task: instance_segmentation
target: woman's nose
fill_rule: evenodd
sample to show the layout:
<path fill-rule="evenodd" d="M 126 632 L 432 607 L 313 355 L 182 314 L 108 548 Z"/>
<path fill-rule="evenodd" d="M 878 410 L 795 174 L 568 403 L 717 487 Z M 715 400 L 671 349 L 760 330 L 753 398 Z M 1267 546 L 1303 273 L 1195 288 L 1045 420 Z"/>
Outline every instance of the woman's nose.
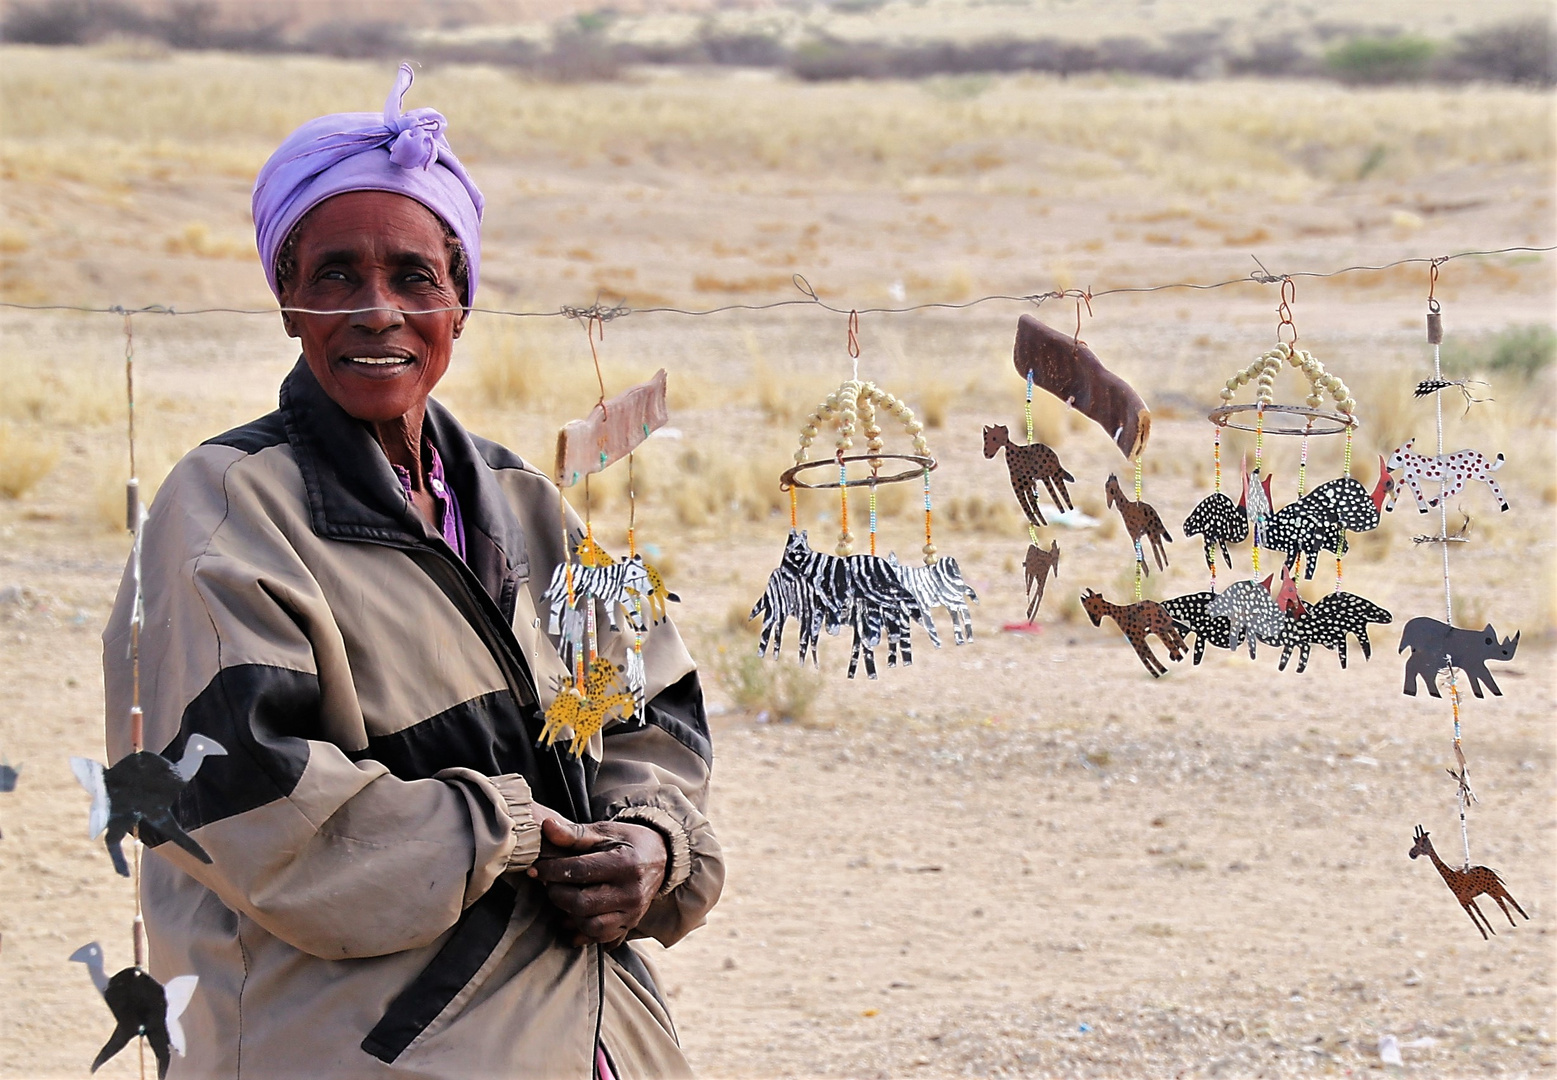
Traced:
<path fill-rule="evenodd" d="M 386 282 L 376 279 L 370 279 L 365 284 L 359 295 L 352 318 L 354 327 L 376 334 L 399 328 L 405 321 L 404 313 L 396 303 L 396 298 L 393 291 Z"/>

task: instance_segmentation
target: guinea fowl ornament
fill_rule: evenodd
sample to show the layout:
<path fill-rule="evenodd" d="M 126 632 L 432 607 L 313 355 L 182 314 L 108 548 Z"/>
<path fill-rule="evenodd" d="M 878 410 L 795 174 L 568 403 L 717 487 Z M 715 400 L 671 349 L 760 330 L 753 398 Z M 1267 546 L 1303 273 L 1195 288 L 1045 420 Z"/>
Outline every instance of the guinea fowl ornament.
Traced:
<path fill-rule="evenodd" d="M 122 839 L 143 822 L 205 864 L 212 861 L 201 845 L 186 833 L 172 815 L 171 806 L 208 756 L 224 756 L 228 752 L 209 736 L 195 735 L 188 740 L 181 758 L 176 764 L 158 754 L 142 751 L 131 753 L 107 769 L 93 759 L 71 757 L 71 767 L 79 783 L 92 797 L 89 820 L 89 836 L 94 839 L 106 832 L 105 844 L 119 875 L 129 877 L 130 871 L 120 846 Z"/>
<path fill-rule="evenodd" d="M 171 979 L 165 987 L 139 966 L 124 969 L 109 978 L 105 972 L 102 948 L 97 941 L 75 950 L 69 960 L 86 964 L 95 987 L 105 1000 L 116 1022 L 115 1028 L 90 1067 L 94 1073 L 138 1036 L 145 1037 L 151 1046 L 157 1062 L 159 1080 L 166 1076 L 171 1058 L 170 1050 L 184 1056 L 186 1048 L 185 1037 L 180 1020 L 197 988 L 198 976 L 186 975 Z"/>

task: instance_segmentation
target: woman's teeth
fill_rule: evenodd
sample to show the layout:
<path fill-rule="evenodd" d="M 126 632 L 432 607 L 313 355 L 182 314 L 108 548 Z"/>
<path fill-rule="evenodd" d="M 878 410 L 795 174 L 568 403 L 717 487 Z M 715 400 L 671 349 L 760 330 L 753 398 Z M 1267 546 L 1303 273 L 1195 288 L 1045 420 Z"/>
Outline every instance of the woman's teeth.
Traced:
<path fill-rule="evenodd" d="M 409 363 L 411 359 L 403 357 L 384 357 L 380 358 L 366 357 L 349 357 L 347 362 L 371 366 L 391 366 Z"/>

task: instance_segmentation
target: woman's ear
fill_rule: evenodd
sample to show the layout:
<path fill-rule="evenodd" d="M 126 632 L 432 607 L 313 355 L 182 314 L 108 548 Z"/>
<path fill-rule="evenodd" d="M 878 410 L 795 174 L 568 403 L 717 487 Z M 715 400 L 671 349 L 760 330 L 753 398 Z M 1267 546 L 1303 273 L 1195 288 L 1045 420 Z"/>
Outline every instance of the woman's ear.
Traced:
<path fill-rule="evenodd" d="M 457 339 L 461 336 L 465 324 L 469 316 L 470 312 L 469 308 L 464 308 L 459 312 L 454 321 L 452 329 L 452 338 Z"/>
<path fill-rule="evenodd" d="M 295 339 L 300 338 L 300 332 L 293 313 L 285 310 L 280 313 L 284 329 L 288 337 Z M 284 309 L 291 306 L 289 290 L 279 297 L 280 306 Z"/>

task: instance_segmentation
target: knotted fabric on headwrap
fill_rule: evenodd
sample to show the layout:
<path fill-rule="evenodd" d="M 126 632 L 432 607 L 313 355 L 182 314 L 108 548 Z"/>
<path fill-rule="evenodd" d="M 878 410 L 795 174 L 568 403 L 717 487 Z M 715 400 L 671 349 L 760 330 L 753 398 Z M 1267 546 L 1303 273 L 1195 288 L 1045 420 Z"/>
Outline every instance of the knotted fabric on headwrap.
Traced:
<path fill-rule="evenodd" d="M 314 206 L 335 195 L 357 191 L 396 192 L 419 201 L 448 224 L 464 246 L 469 266 L 469 288 L 464 303 L 473 303 L 480 263 L 480 220 L 485 200 L 452 151 L 444 134 L 447 122 L 443 115 L 429 107 L 402 113 L 403 98 L 414 78 L 410 65 L 402 64 L 381 116 L 373 113 L 343 113 L 321 116 L 298 127 L 271 156 L 258 175 L 253 191 L 252 208 L 258 249 L 270 287 L 280 297 L 275 265 L 276 255 L 295 223 Z"/>

